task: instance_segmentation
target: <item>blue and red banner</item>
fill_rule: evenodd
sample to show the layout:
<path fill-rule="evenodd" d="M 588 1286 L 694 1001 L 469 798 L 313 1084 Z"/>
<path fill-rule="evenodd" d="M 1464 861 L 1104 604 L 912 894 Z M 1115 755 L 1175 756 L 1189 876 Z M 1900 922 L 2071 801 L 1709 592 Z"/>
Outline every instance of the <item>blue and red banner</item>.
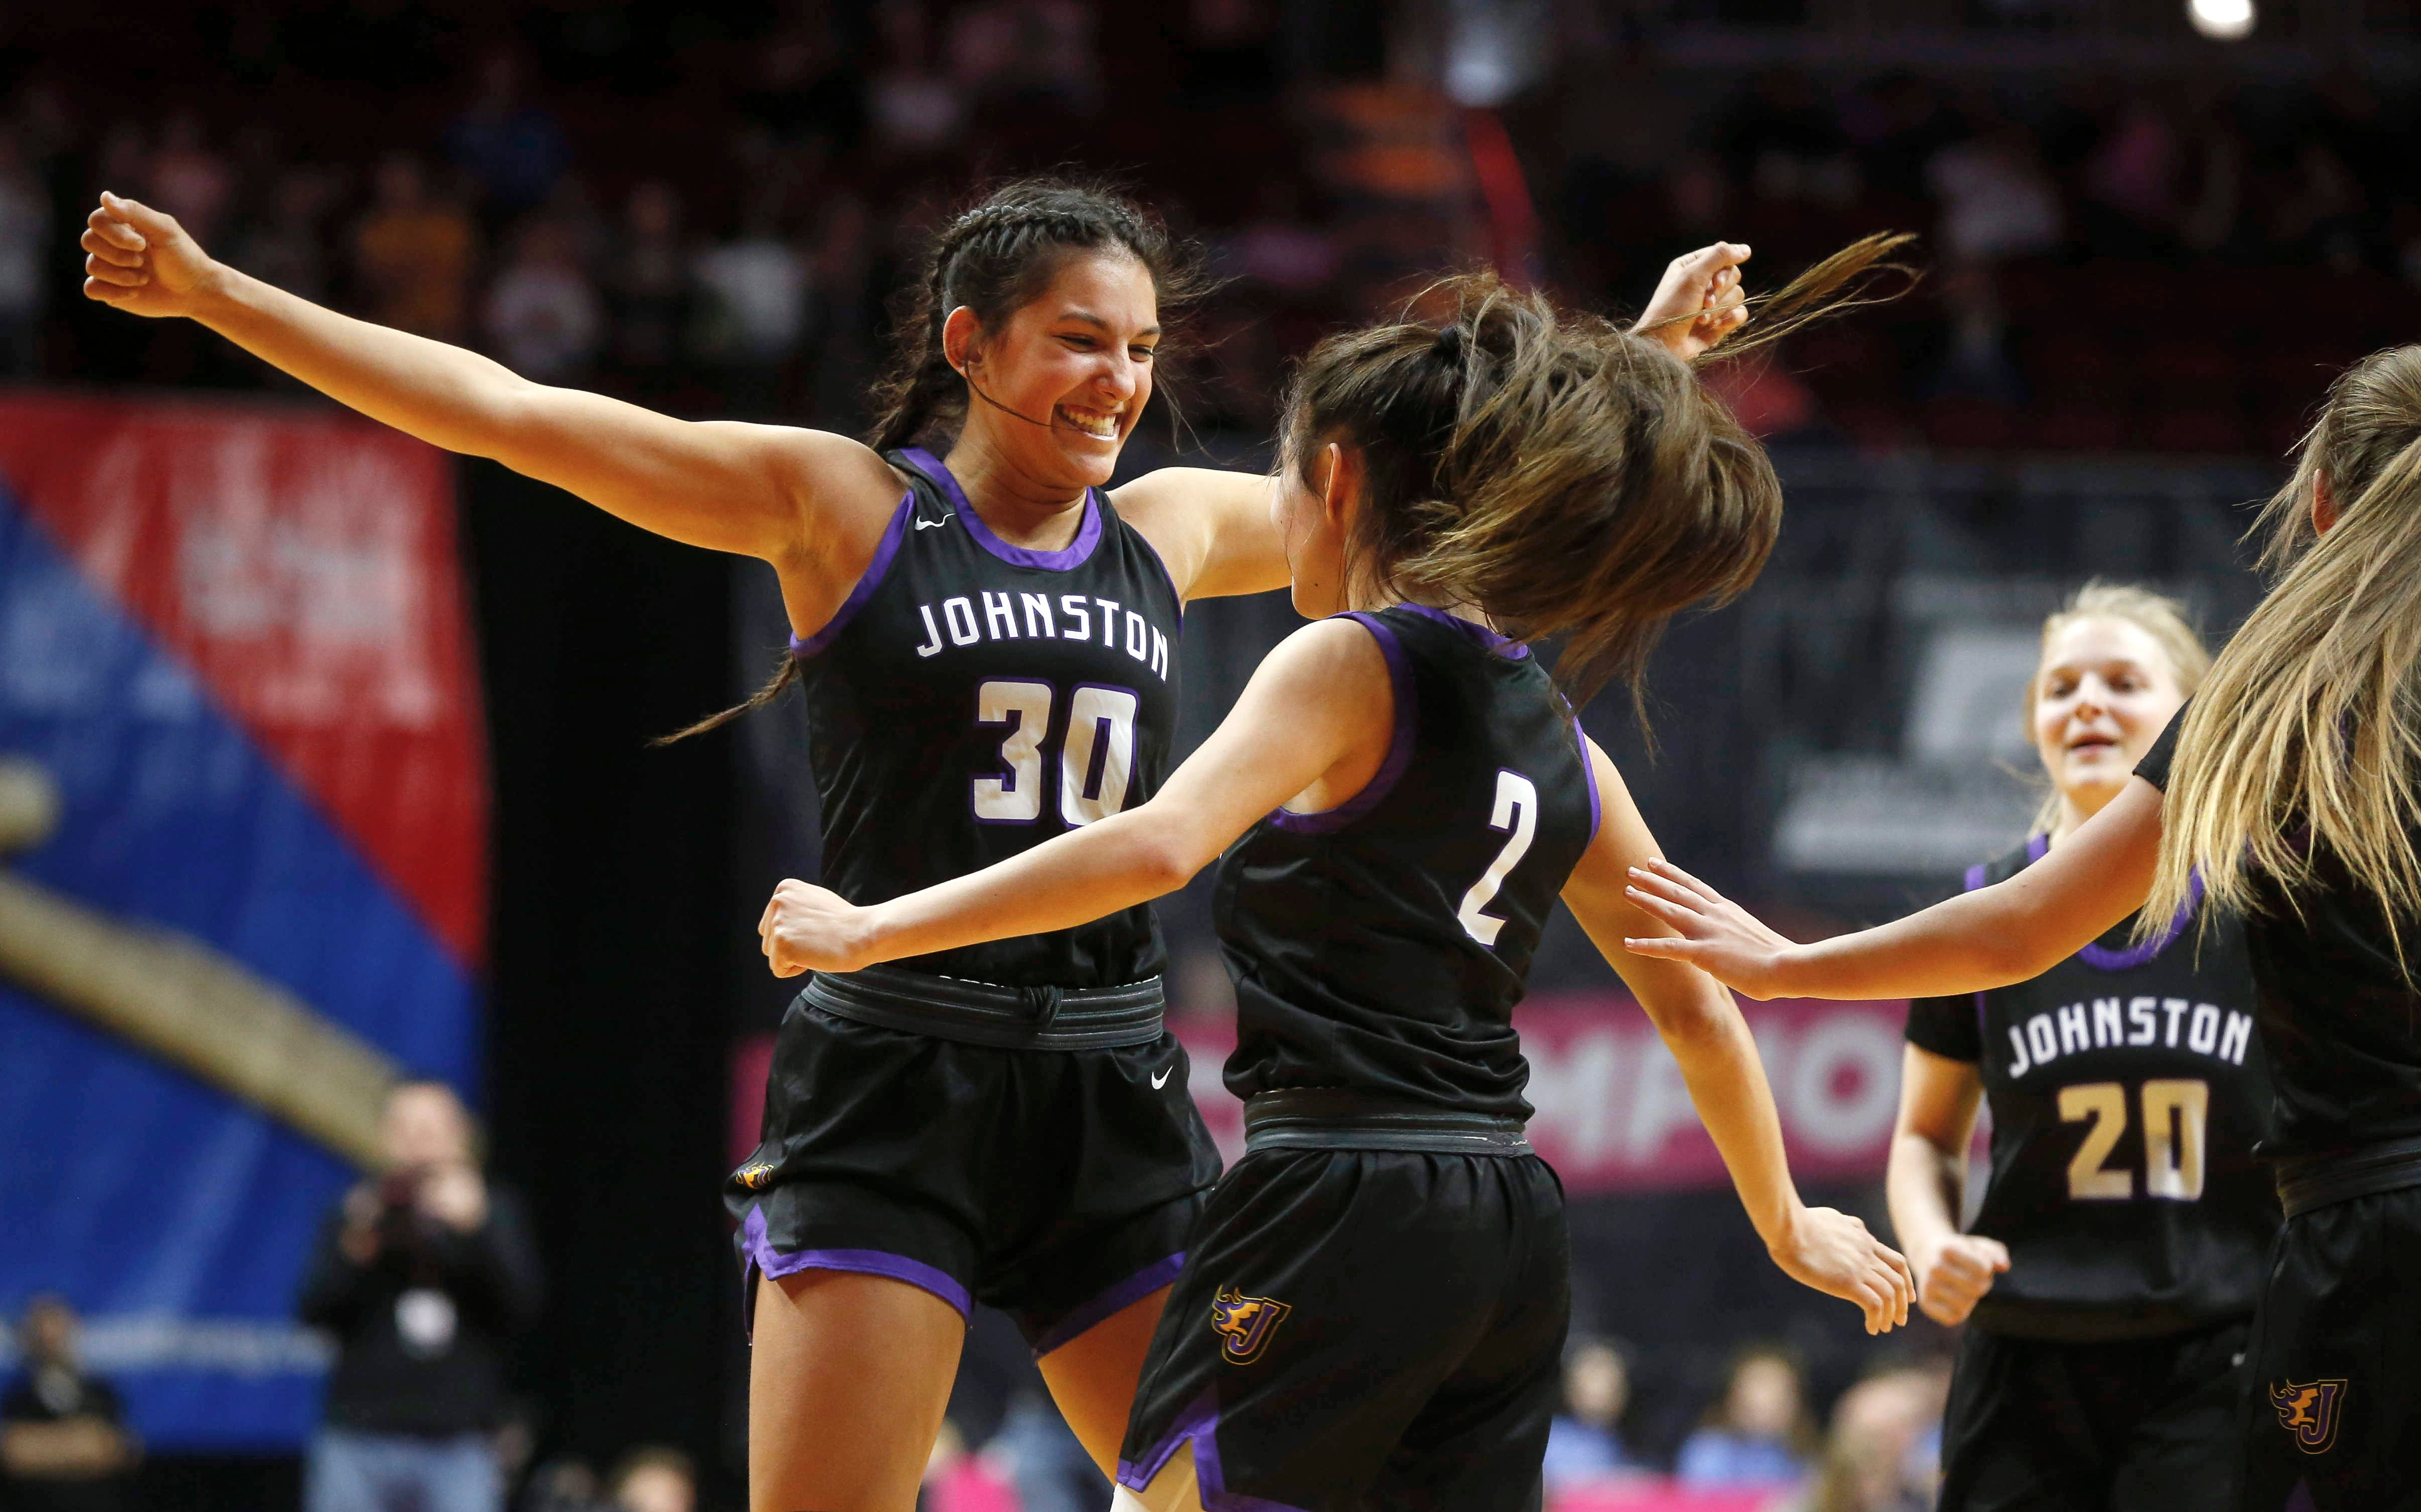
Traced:
<path fill-rule="evenodd" d="M 302 410 L 28 396 L 0 399 L 0 760 L 44 772 L 61 799 L 55 826 L 0 871 L 130 938 L 174 938 L 414 1073 L 476 1086 L 487 839 L 486 760 L 447 458 L 394 432 L 348 417 Z M 43 982 L 77 970 L 71 961 L 52 972 L 0 975 L 0 1312 L 11 1319 L 32 1293 L 60 1291 L 86 1317 L 86 1358 L 126 1394 L 136 1428 L 161 1448 L 273 1448 L 299 1443 L 316 1414 L 325 1347 L 292 1322 L 294 1294 L 316 1226 L 354 1176 L 338 1156 L 171 1060 L 123 1039 Z"/>

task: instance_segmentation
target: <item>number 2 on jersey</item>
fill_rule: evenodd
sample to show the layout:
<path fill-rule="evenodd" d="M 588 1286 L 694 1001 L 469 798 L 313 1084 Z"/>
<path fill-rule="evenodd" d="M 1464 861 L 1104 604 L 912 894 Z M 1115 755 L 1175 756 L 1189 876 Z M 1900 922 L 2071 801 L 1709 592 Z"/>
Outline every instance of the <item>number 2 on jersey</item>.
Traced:
<path fill-rule="evenodd" d="M 1078 688 L 1070 700 L 1069 729 L 1062 742 L 1059 788 L 1062 818 L 1073 828 L 1121 811 L 1132 772 L 1137 698 L 1132 691 L 1089 685 Z M 1045 789 L 1041 746 L 1049 731 L 1055 694 L 1050 683 L 1020 679 L 989 679 L 978 688 L 976 724 L 1010 726 L 999 745 L 1004 772 L 975 777 L 972 787 L 972 811 L 980 822 L 1028 823 L 1040 817 Z"/>
<path fill-rule="evenodd" d="M 1505 879 L 1534 842 L 1538 819 L 1538 791 L 1530 779 L 1510 771 L 1499 771 L 1489 829 L 1510 832 L 1493 862 L 1465 894 L 1457 917 L 1471 938 L 1487 946 L 1492 946 L 1506 920 L 1481 912 L 1497 895 Z"/>
<path fill-rule="evenodd" d="M 2205 1183 L 2205 1140 L 2209 1102 L 2208 1083 L 2190 1079 L 2153 1079 L 2143 1083 L 2140 1093 L 2145 1160 L 2144 1195 L 2154 1198 L 2193 1202 L 2201 1196 Z M 2057 1101 L 2061 1121 L 2092 1123 L 2068 1168 L 2071 1200 L 2130 1200 L 2135 1195 L 2134 1172 L 2109 1167 L 2105 1162 L 2126 1130 L 2129 1111 L 2124 1084 L 2114 1082 L 2072 1085 L 2060 1089 Z"/>

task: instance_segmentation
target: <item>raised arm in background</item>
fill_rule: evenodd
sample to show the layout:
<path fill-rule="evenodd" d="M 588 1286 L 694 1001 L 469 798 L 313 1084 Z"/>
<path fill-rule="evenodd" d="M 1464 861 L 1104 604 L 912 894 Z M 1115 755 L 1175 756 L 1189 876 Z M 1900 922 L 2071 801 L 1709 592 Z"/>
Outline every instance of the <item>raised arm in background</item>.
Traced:
<path fill-rule="evenodd" d="M 2142 777 L 2132 777 L 2121 793 L 2043 858 L 2002 882 L 1959 896 L 1887 925 L 1803 945 L 1779 935 L 1708 884 L 1661 859 L 1633 866 L 1629 894 L 1643 912 L 1676 931 L 1673 935 L 1625 941 L 1633 952 L 1694 965 L 1752 998 L 1796 997 L 1861 1000 L 1966 994 L 2033 978 L 2067 958 L 2141 908 L 2149 891 L 2161 844 L 2163 794 Z"/>

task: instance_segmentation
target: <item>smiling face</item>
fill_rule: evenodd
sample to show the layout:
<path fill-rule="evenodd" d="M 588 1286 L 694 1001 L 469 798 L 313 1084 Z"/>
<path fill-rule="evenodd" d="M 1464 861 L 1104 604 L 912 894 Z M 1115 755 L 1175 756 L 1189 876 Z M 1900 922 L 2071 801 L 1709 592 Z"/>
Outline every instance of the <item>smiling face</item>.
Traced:
<path fill-rule="evenodd" d="M 1161 337 L 1153 276 L 1141 261 L 1124 250 L 1074 252 L 1061 258 L 1040 292 L 1016 308 L 999 331 L 986 331 L 969 307 L 952 310 L 943 331 L 945 353 L 972 386 L 961 441 L 990 450 L 1039 488 L 1073 492 L 1108 483 L 1122 446 L 1151 395 L 1155 351 Z"/>
<path fill-rule="evenodd" d="M 2185 699 L 2172 658 L 2148 631 L 2126 619 L 2096 616 L 2071 619 L 2048 639 L 2033 689 L 2032 735 L 2045 769 L 2075 819 L 2090 816 L 2114 798 Z"/>

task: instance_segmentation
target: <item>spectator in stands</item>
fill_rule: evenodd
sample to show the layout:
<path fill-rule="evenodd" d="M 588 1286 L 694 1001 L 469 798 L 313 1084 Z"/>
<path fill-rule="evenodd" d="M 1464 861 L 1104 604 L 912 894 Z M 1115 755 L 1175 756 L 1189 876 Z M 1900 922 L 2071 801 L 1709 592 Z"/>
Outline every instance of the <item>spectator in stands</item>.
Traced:
<path fill-rule="evenodd" d="M 52 216 L 48 193 L 23 160 L 17 132 L 0 127 L 0 376 L 18 378 L 32 376 L 38 367 L 39 329 L 44 308 Z"/>
<path fill-rule="evenodd" d="M 24 1371 L 0 1398 L 0 1504 L 15 1512 L 121 1512 L 132 1505 L 133 1473 L 142 1456 L 139 1442 L 125 1426 L 121 1400 L 108 1382 L 83 1370 L 78 1356 L 78 1318 L 69 1304 L 57 1296 L 39 1296 L 26 1305 L 17 1337 Z"/>
<path fill-rule="evenodd" d="M 325 210 L 332 195 L 328 176 L 316 169 L 297 167 L 285 170 L 275 180 L 265 214 L 243 231 L 230 260 L 247 273 L 305 298 L 322 302 L 327 293 L 328 273 L 323 244 Z"/>
<path fill-rule="evenodd" d="M 517 236 L 513 258 L 492 284 L 484 309 L 483 327 L 490 348 L 503 363 L 526 378 L 557 382 L 584 368 L 598 350 L 602 332 L 602 313 L 598 297 L 580 263 L 571 231 L 559 222 L 540 217 L 524 224 Z"/>
<path fill-rule="evenodd" d="M 215 237 L 235 189 L 235 177 L 227 162 L 209 148 L 200 121 L 190 112 L 180 112 L 167 118 L 148 174 L 153 204 L 173 215 L 199 240 Z"/>
<path fill-rule="evenodd" d="M 1940 238 L 1945 250 L 1960 261 L 1987 262 L 2048 252 L 2059 243 L 2063 220 L 2057 193 L 2040 162 L 2032 137 L 2023 127 L 1998 120 L 1982 132 L 1950 144 L 1935 154 L 1926 168 L 1926 180 L 1941 206 Z"/>
<path fill-rule="evenodd" d="M 1013 1485 L 1022 1512 L 1099 1512 L 1109 1505 L 1109 1493 L 1101 1473 L 1056 1408 L 1039 1390 L 1022 1390 L 1011 1402 L 999 1429 L 983 1453 L 1001 1466 Z"/>
<path fill-rule="evenodd" d="M 464 325 L 470 278 L 476 240 L 471 221 L 460 207 L 430 194 L 424 164 L 412 153 L 398 151 L 386 154 L 377 169 L 373 205 L 356 226 L 353 237 L 353 275 L 367 319 L 441 340 L 459 340 Z"/>
<path fill-rule="evenodd" d="M 503 1491 L 491 1436 L 508 1409 L 504 1350 L 509 1337 L 532 1321 L 539 1300 L 539 1266 L 518 1202 L 485 1179 L 476 1162 L 469 1116 L 448 1086 L 427 1081 L 401 1083 L 390 1094 L 381 1119 L 383 1171 L 353 1188 L 326 1222 L 301 1296 L 301 1317 L 336 1336 L 337 1355 L 328 1386 L 324 1425 L 311 1444 L 306 1473 L 307 1512 L 379 1512 L 404 1504 L 425 1512 L 500 1512 Z"/>
<path fill-rule="evenodd" d="M 1564 1411 L 1553 1421 L 1543 1463 L 1544 1479 L 1550 1489 L 1641 1474 L 1649 1470 L 1626 1445 L 1619 1424 L 1630 1401 L 1630 1373 L 1627 1353 L 1614 1340 L 1577 1334 L 1566 1345 L 1564 1372 Z"/>
<path fill-rule="evenodd" d="M 549 110 L 523 99 L 521 63 L 510 47 L 498 47 L 486 54 L 479 63 L 473 98 L 449 129 L 445 142 L 450 160 L 469 174 L 480 193 L 480 213 L 492 230 L 546 201 L 570 160 L 569 145 L 558 120 Z"/>
<path fill-rule="evenodd" d="M 679 235 L 680 201 L 671 185 L 660 179 L 647 179 L 636 186 L 626 202 L 621 239 L 605 286 L 613 322 L 612 351 L 619 363 L 643 388 L 676 366 L 694 316 L 693 284 Z"/>
<path fill-rule="evenodd" d="M 1700 1426 L 1683 1443 L 1676 1469 L 1678 1479 L 1690 1488 L 1786 1486 L 1795 1484 L 1805 1471 L 1813 1436 L 1805 1404 L 1803 1369 L 1795 1355 L 1780 1345 L 1750 1345 L 1734 1358 L 1723 1395 Z"/>
<path fill-rule="evenodd" d="M 922 0 L 886 0 L 877 8 L 876 18 L 885 60 L 868 86 L 867 107 L 875 146 L 887 156 L 914 160 L 942 152 L 957 141 L 968 110 L 959 86 L 933 67 L 930 15 Z"/>
<path fill-rule="evenodd" d="M 647 1445 L 632 1451 L 617 1464 L 608 1481 L 607 1504 L 616 1512 L 695 1512 L 697 1496 L 695 1467 L 689 1456 L 677 1449 L 661 1445 Z"/>
<path fill-rule="evenodd" d="M 1799 1512 L 1930 1512 L 1939 1480 L 1941 1428 L 1947 1386 L 1946 1373 L 1937 1364 L 1888 1367 L 1856 1383 L 1837 1403 L 1821 1466 Z"/>
<path fill-rule="evenodd" d="M 779 233 L 775 209 L 767 196 L 751 205 L 740 237 L 702 253 L 695 264 L 696 278 L 712 304 L 705 353 L 724 370 L 724 384 L 735 410 L 743 414 L 764 414 L 773 408 L 782 368 L 796 348 L 807 321 L 808 269 L 796 247 Z"/>

